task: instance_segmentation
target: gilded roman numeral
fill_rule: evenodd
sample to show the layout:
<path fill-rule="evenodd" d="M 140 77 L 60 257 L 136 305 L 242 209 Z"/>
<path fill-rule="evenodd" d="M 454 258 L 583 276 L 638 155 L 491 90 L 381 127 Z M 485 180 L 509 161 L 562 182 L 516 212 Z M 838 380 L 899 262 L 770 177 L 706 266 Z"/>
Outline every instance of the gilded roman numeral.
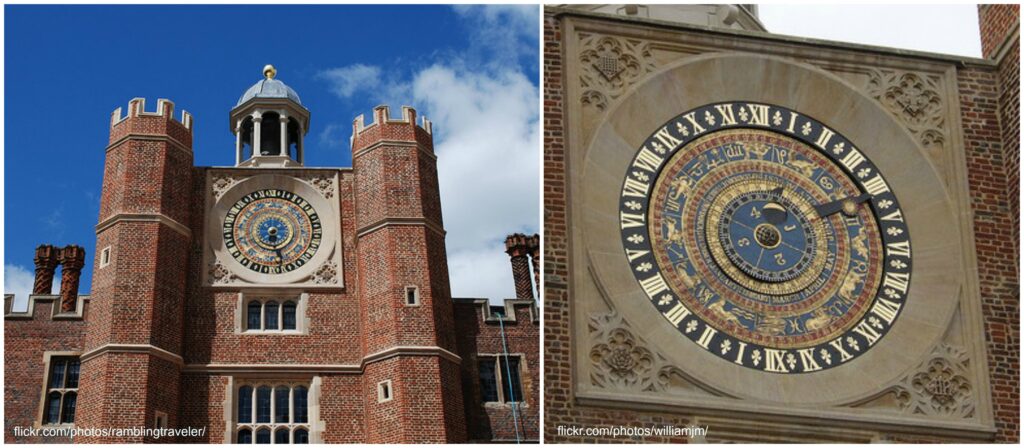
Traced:
<path fill-rule="evenodd" d="M 784 373 L 788 373 L 788 369 L 786 369 L 784 362 L 784 356 L 785 352 L 783 351 L 765 348 L 766 358 L 766 371 Z"/>
<path fill-rule="evenodd" d="M 768 126 L 768 120 L 769 106 L 765 105 L 747 103 L 747 106 L 751 113 L 750 124 L 753 125 Z"/>
<path fill-rule="evenodd" d="M 696 112 L 692 112 L 683 116 L 683 118 L 689 122 L 693 126 L 694 130 L 694 135 L 699 134 L 707 130 L 699 124 L 695 116 Z"/>
<path fill-rule="evenodd" d="M 622 197 L 635 197 L 646 198 L 650 185 L 647 183 L 641 182 L 630 177 L 625 180 Z"/>
<path fill-rule="evenodd" d="M 844 362 L 850 359 L 852 359 L 852 355 L 851 355 L 846 351 L 845 347 L 843 347 L 841 338 L 838 338 L 829 342 L 829 345 L 836 349 L 840 354 L 840 363 Z"/>
<path fill-rule="evenodd" d="M 649 252 L 648 250 L 632 249 L 627 249 L 626 251 L 629 261 L 632 262 L 639 258 L 640 258 L 648 254 Z"/>
<path fill-rule="evenodd" d="M 806 348 L 804 349 L 799 349 L 798 352 L 800 355 L 801 362 L 803 366 L 803 372 L 810 372 L 815 371 L 823 369 L 816 361 L 813 356 L 814 348 Z"/>
<path fill-rule="evenodd" d="M 623 229 L 637 227 L 641 227 L 645 225 L 645 214 L 637 214 L 622 212 L 620 212 L 620 228 Z"/>
<path fill-rule="evenodd" d="M 789 111 L 790 115 L 790 119 L 788 124 L 787 131 L 791 133 L 795 133 L 796 131 L 795 130 L 796 120 L 798 116 L 800 115 L 795 112 L 791 111 Z"/>
<path fill-rule="evenodd" d="M 679 323 L 685 318 L 692 313 L 681 303 L 676 303 L 676 305 L 668 311 L 663 314 L 673 325 L 678 327 Z"/>
<path fill-rule="evenodd" d="M 889 192 L 889 188 L 884 179 L 880 175 L 876 174 L 875 177 L 868 181 L 864 182 L 864 187 L 869 194 L 876 196 L 882 193 Z"/>
<path fill-rule="evenodd" d="M 905 294 L 909 285 L 909 273 L 896 273 L 886 271 L 883 283 L 884 286 L 890 287 L 898 290 Z"/>
<path fill-rule="evenodd" d="M 716 330 L 709 326 L 705 324 L 705 329 L 700 337 L 697 341 L 697 343 L 706 349 L 709 349 L 709 345 L 717 332 Z"/>
<path fill-rule="evenodd" d="M 869 324 L 867 320 L 863 320 L 852 330 L 855 332 L 865 337 L 870 347 L 879 339 L 881 335 L 874 327 Z"/>
<path fill-rule="evenodd" d="M 907 241 L 888 243 L 886 247 L 886 251 L 887 255 L 892 256 L 899 256 L 907 258 L 911 257 L 910 245 L 909 240 Z"/>
<path fill-rule="evenodd" d="M 901 303 L 894 302 L 881 297 L 878 297 L 875 303 L 871 308 L 871 312 L 884 320 L 890 325 L 893 323 L 901 307 Z"/>
<path fill-rule="evenodd" d="M 734 362 L 741 365 L 747 344 L 741 341 L 737 341 L 738 345 L 736 356 Z"/>
<path fill-rule="evenodd" d="M 853 172 L 857 166 L 865 160 L 865 157 L 855 148 L 851 147 L 848 152 L 843 158 L 840 162 L 844 166 L 851 172 Z"/>
<path fill-rule="evenodd" d="M 654 300 L 656 295 L 669 289 L 665 281 L 659 272 L 655 274 L 656 275 L 640 281 L 641 286 L 652 300 Z"/>
<path fill-rule="evenodd" d="M 823 126 L 821 128 L 821 132 L 816 142 L 817 146 L 827 151 L 827 146 L 829 142 L 834 135 L 834 131 L 833 131 Z"/>
<path fill-rule="evenodd" d="M 734 125 L 737 123 L 734 116 L 733 109 L 732 110 L 733 105 L 731 103 L 729 104 L 714 105 L 721 117 L 722 121 L 722 126 Z"/>
<path fill-rule="evenodd" d="M 888 221 L 905 222 L 902 215 L 901 210 L 897 209 L 895 211 L 881 218 L 884 221 Z"/>
<path fill-rule="evenodd" d="M 664 159 L 645 147 L 641 149 L 633 163 L 633 166 L 647 171 L 654 172 L 658 169 L 664 160 Z"/>
<path fill-rule="evenodd" d="M 678 146 L 682 142 L 680 140 L 671 135 L 667 127 L 663 127 L 655 134 L 655 138 L 656 138 L 665 146 L 669 149 L 673 149 Z"/>

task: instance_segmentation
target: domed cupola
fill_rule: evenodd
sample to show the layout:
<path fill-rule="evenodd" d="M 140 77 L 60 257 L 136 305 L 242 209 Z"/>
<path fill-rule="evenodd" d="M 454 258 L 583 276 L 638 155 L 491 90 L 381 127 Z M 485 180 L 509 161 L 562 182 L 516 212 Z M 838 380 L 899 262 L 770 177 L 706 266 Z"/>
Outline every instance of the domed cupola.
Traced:
<path fill-rule="evenodd" d="M 275 78 L 277 70 L 271 65 L 266 65 L 263 70 L 264 78 L 253 85 L 242 95 L 230 114 L 230 124 L 236 137 L 236 166 L 257 167 L 280 167 L 303 166 L 304 137 L 309 128 L 309 112 L 301 103 L 299 96 L 292 88 Z"/>

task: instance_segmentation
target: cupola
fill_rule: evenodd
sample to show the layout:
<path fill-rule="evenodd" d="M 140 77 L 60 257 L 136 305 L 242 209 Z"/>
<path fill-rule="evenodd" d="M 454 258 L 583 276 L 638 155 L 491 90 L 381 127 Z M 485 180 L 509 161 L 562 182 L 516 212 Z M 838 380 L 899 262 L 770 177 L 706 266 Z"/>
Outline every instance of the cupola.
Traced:
<path fill-rule="evenodd" d="M 275 79 L 277 72 L 273 65 L 266 65 L 263 70 L 264 78 L 257 82 L 244 92 L 230 114 L 230 125 L 236 137 L 236 166 L 253 167 L 281 167 L 302 166 L 304 158 L 304 137 L 309 128 L 309 111 L 303 106 L 297 93 L 279 79 Z"/>

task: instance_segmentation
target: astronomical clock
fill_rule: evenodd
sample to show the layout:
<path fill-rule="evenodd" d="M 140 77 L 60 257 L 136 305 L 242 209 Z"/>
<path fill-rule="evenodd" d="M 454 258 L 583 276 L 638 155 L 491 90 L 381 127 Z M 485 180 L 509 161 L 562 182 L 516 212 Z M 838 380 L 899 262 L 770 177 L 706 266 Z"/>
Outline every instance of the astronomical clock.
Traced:
<path fill-rule="evenodd" d="M 233 169 L 208 173 L 210 209 L 206 229 L 207 286 L 239 287 L 244 285 L 338 287 L 342 286 L 340 247 L 336 232 L 326 230 L 338 228 L 339 216 L 336 172 L 303 169 L 298 174 L 293 168 L 289 173 L 245 175 L 254 170 Z"/>
<path fill-rule="evenodd" d="M 758 420 L 787 425 L 805 418 L 860 430 L 865 422 L 906 432 L 946 430 L 953 426 L 980 437 L 991 431 L 991 411 L 977 281 L 970 217 L 959 211 L 969 207 L 962 152 L 926 147 L 882 101 L 848 79 L 791 59 L 747 53 L 714 53 L 668 63 L 643 75 L 629 72 L 638 66 L 626 65 L 616 74 L 634 83 L 628 88 L 603 90 L 617 99 L 595 108 L 600 82 L 586 74 L 606 68 L 583 53 L 568 71 L 591 83 L 567 90 L 584 98 L 578 111 L 569 112 L 569 270 L 573 320 L 574 398 L 584 406 L 681 412 L 706 419 L 723 419 L 717 427 L 741 429 L 732 423 Z"/>
<path fill-rule="evenodd" d="M 634 275 L 653 306 L 679 333 L 713 355 L 757 371 L 787 374 L 813 372 L 844 365 L 879 342 L 899 316 L 910 284 L 912 268 L 910 234 L 897 197 L 881 171 L 850 140 L 805 114 L 776 105 L 746 102 L 709 104 L 681 114 L 657 129 L 636 153 L 622 184 L 620 218 L 621 240 Z"/>

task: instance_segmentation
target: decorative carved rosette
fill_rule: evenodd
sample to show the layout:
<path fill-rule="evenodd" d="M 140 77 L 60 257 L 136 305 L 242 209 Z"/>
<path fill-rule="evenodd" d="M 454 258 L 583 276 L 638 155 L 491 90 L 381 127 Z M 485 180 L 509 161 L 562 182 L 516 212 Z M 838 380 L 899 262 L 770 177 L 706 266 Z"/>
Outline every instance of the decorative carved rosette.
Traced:
<path fill-rule="evenodd" d="M 302 179 L 315 188 L 322 194 L 324 198 L 330 199 L 334 197 L 335 193 L 335 182 L 333 176 L 321 175 L 316 175 Z"/>
<path fill-rule="evenodd" d="M 603 388 L 630 391 L 657 392 L 666 391 L 669 387 L 670 376 L 681 374 L 681 370 L 667 363 L 664 357 L 650 350 L 646 341 L 635 335 L 632 329 L 617 312 L 592 314 L 590 319 L 591 353 L 591 381 L 593 385 Z"/>
<path fill-rule="evenodd" d="M 220 199 L 221 196 L 239 182 L 246 179 L 248 177 L 243 177 L 227 174 L 215 174 L 211 176 L 211 192 L 215 201 Z"/>

